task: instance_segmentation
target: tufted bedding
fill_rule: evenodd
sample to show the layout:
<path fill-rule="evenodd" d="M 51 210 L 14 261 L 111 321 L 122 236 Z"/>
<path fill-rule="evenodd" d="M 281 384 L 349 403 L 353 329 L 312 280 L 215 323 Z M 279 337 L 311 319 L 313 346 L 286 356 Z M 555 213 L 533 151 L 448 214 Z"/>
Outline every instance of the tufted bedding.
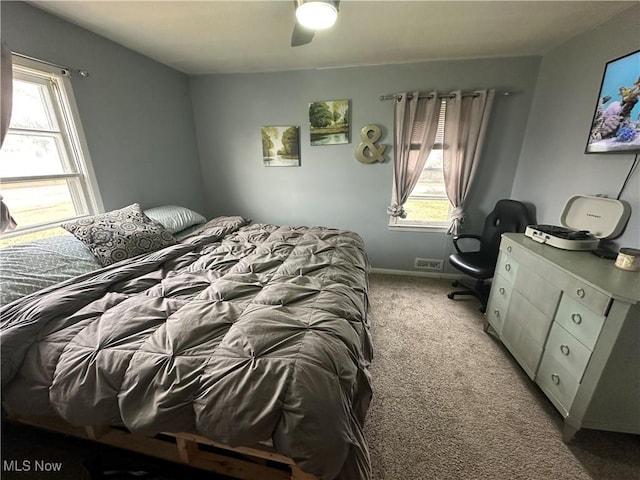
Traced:
<path fill-rule="evenodd" d="M 371 395 L 368 367 L 371 355 L 367 313 L 368 263 L 362 240 L 353 232 L 317 227 L 289 227 L 249 223 L 240 217 L 218 217 L 180 243 L 147 255 L 112 265 L 36 293 L 1 309 L 2 400 L 6 408 L 18 414 L 56 415 L 76 425 L 121 425 L 136 433 L 152 435 L 161 432 L 193 432 L 234 447 L 271 441 L 277 451 L 294 459 L 302 469 L 323 479 L 358 480 L 371 478 L 368 450 L 361 430 Z"/>

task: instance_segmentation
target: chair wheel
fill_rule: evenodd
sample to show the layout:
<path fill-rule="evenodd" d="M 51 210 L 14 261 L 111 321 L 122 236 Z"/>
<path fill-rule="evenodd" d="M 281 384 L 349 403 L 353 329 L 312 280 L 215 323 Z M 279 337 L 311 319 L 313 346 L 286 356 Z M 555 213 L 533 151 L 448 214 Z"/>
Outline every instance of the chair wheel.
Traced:
<path fill-rule="evenodd" d="M 447 297 L 450 299 L 454 299 L 454 293 L 449 293 L 448 292 Z"/>
<path fill-rule="evenodd" d="M 452 282 L 452 286 L 455 287 L 459 287 L 460 285 L 460 284 L 457 280 L 453 280 Z M 450 297 L 448 298 L 452 298 L 454 297 Z"/>

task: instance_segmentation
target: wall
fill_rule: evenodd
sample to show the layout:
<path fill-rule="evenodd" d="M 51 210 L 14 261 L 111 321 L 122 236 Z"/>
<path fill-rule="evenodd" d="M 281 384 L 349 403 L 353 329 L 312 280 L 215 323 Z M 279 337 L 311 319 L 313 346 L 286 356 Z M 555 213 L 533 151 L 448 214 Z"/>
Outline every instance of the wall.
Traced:
<path fill-rule="evenodd" d="M 585 147 L 606 62 L 640 48 L 640 6 L 637 6 L 562 45 L 544 56 L 512 192 L 513 197 L 526 198 L 536 205 L 538 222 L 557 225 L 564 205 L 572 195 L 603 194 L 613 198 L 617 196 L 633 160 L 633 154 L 583 154 Z M 631 204 L 632 216 L 623 235 L 614 242 L 614 246 L 640 247 L 640 175 L 636 172 L 620 198 Z"/>
<path fill-rule="evenodd" d="M 493 87 L 515 93 L 509 97 L 497 97 L 484 154 L 484 165 L 471 194 L 467 232 L 479 231 L 482 219 L 497 199 L 509 196 L 536 204 L 538 222 L 557 224 L 563 205 L 572 194 L 606 194 L 615 198 L 633 158 L 629 155 L 584 155 L 583 150 L 605 62 L 639 47 L 640 7 L 636 7 L 560 46 L 542 58 L 487 59 L 242 75 L 212 75 L 188 78 L 181 73 L 22 2 L 0 2 L 1 39 L 17 52 L 91 72 L 88 79 L 74 78 L 74 90 L 106 210 L 137 201 L 148 207 L 163 203 L 179 203 L 209 214 L 243 214 L 260 221 L 296 224 L 322 224 L 357 230 L 365 239 L 374 267 L 412 270 L 414 257 L 445 258 L 452 245 L 444 234 L 388 231 L 385 209 L 390 200 L 392 171 L 390 146 L 384 164 L 362 165 L 353 158 L 360 127 L 371 122 L 383 126 L 383 143 L 392 144 L 392 103 L 377 100 L 380 94 L 415 90 Z M 307 109 L 309 101 L 348 98 L 352 100 L 352 143 L 343 146 L 309 147 Z M 262 167 L 260 131 L 261 125 L 301 125 L 302 168 Z M 618 245 L 640 246 L 640 176 L 635 174 L 622 197 L 633 207 L 633 215 Z"/>
<path fill-rule="evenodd" d="M 268 73 L 195 76 L 191 78 L 192 97 L 201 163 L 209 215 L 240 214 L 261 222 L 324 225 L 354 230 L 364 238 L 373 267 L 413 271 L 414 257 L 447 258 L 451 239 L 443 233 L 389 231 L 386 209 L 391 199 L 393 105 L 391 101 L 379 101 L 379 95 L 405 91 L 438 89 L 444 91 L 490 87 L 514 93 L 510 97 L 498 96 L 495 102 L 481 170 L 470 196 L 467 232 L 479 232 L 484 218 L 498 199 L 510 196 L 540 60 L 536 57 L 485 59 Z M 310 146 L 307 109 L 309 102 L 335 99 L 351 99 L 352 142 L 346 145 Z M 263 167 L 260 128 L 266 125 L 299 125 L 301 134 L 301 167 Z M 366 123 L 382 126 L 384 136 L 379 142 L 389 144 L 384 164 L 361 164 L 354 157 L 354 151 L 359 142 L 359 131 Z"/>
<path fill-rule="evenodd" d="M 204 211 L 204 201 L 187 76 L 101 37 L 24 3 L 4 1 L 0 3 L 2 40 L 14 51 L 40 59 L 74 68 L 87 69 L 91 75 L 87 78 L 72 77 L 73 88 L 105 209 L 110 210 L 138 201 L 143 207 L 174 203 Z"/>

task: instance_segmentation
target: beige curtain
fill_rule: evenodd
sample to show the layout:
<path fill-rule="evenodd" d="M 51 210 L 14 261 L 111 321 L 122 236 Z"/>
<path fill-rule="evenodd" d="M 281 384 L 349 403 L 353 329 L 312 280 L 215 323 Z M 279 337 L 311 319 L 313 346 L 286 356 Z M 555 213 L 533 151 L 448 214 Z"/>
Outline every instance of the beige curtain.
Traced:
<path fill-rule="evenodd" d="M 12 59 L 11 52 L 6 45 L 7 44 L 2 43 L 0 53 L 0 128 L 0 146 L 2 145 L 10 122 L 12 106 L 12 88 L 13 84 L 12 75 Z"/>
<path fill-rule="evenodd" d="M 465 199 L 478 169 L 491 108 L 495 94 L 495 90 L 480 90 L 471 95 L 463 95 L 461 91 L 454 91 L 446 100 L 446 114 L 444 131 L 445 147 L 443 152 L 444 178 L 447 196 L 453 207 L 448 231 L 449 235 L 460 233 L 465 216 Z"/>
<path fill-rule="evenodd" d="M 392 205 L 387 208 L 387 214 L 393 217 L 407 218 L 404 205 L 420 177 L 427 158 L 433 147 L 435 139 L 440 111 L 441 101 L 436 91 L 420 97 L 419 92 L 407 93 L 402 93 L 396 102 L 394 114 L 394 189 Z"/>
<path fill-rule="evenodd" d="M 12 59 L 11 52 L 3 42 L 0 48 L 0 147 L 1 147 L 10 124 L 13 94 Z M 12 230 L 16 228 L 16 223 L 11 215 L 6 205 L 2 200 L 2 195 L 0 195 L 0 234 L 6 230 Z"/>

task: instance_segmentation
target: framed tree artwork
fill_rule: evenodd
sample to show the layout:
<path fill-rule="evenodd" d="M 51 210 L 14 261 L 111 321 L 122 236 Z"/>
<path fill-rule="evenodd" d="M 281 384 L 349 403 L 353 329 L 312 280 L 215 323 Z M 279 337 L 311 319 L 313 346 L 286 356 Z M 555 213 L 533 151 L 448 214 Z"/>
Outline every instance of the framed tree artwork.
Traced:
<path fill-rule="evenodd" d="M 263 158 L 264 166 L 300 166 L 300 155 L 299 126 L 263 126 L 261 130 L 262 134 L 262 140 Z"/>
<path fill-rule="evenodd" d="M 343 144 L 350 143 L 350 100 L 344 99 L 343 100 L 321 101 L 309 103 L 310 141 L 312 146 Z"/>

